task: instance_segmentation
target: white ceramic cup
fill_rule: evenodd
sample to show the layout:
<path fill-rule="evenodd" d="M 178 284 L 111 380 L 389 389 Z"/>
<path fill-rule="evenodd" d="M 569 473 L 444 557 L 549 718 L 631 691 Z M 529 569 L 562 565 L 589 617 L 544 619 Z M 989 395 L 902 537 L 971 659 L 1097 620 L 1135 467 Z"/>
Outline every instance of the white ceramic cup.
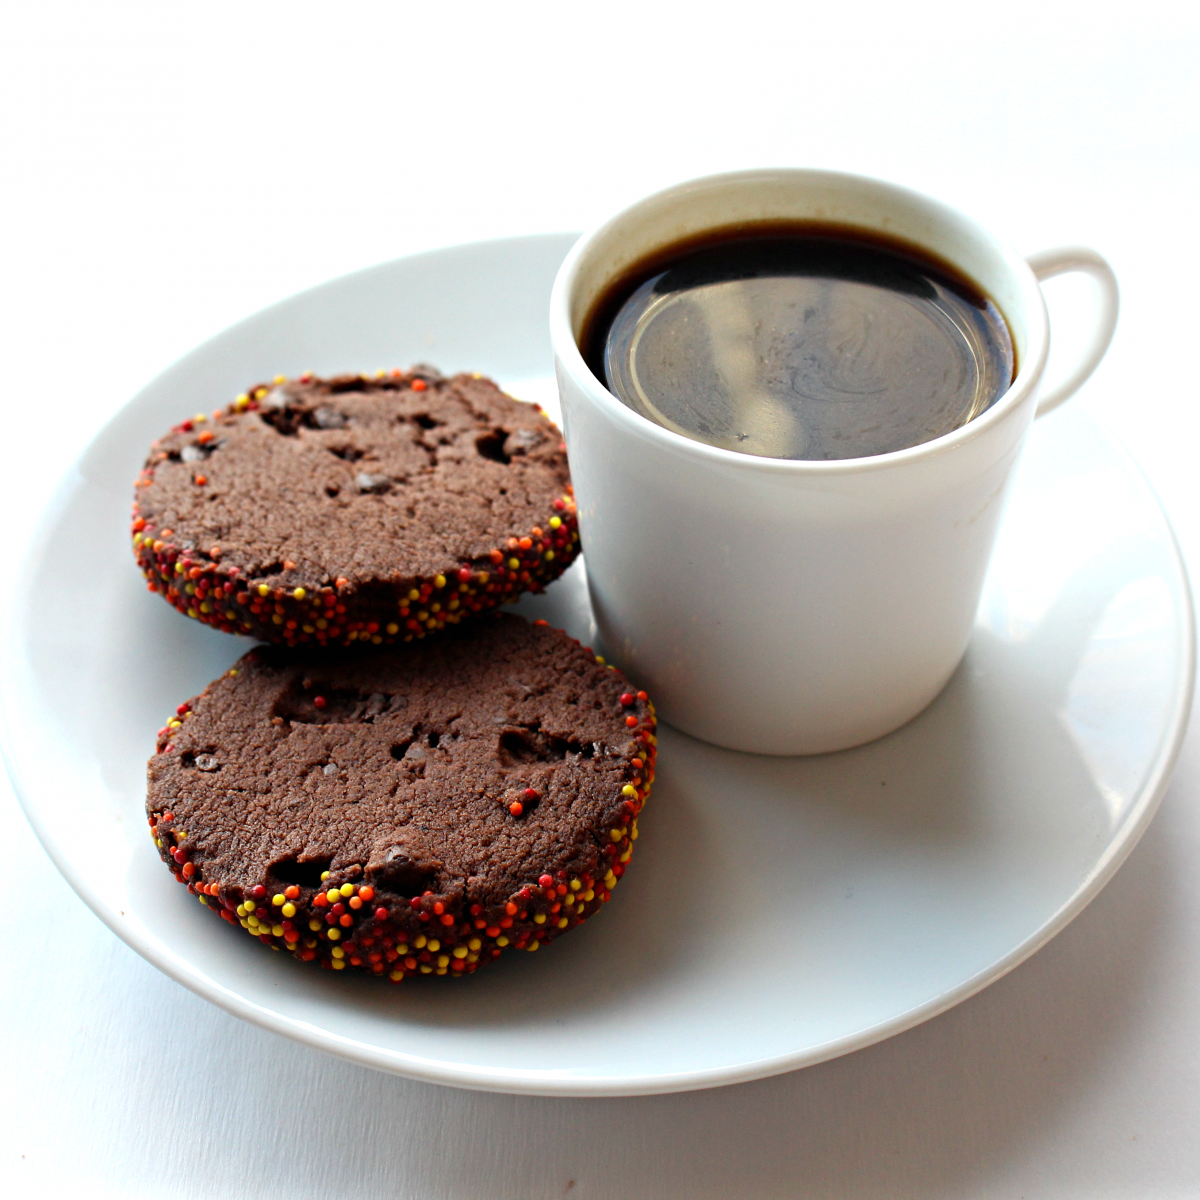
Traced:
<path fill-rule="evenodd" d="M 935 698 L 965 653 L 993 542 L 1024 439 L 1034 418 L 1061 403 L 1086 380 L 1107 349 L 1116 321 L 1119 291 L 1111 268 L 1096 252 L 1074 247 L 1025 259 L 962 214 L 918 193 L 866 178 L 820 171 L 778 169 L 727 174 L 689 182 L 642 200 L 579 240 L 559 270 L 551 302 L 551 334 L 592 603 L 606 652 L 654 698 L 663 720 L 701 739 L 731 748 L 773 754 L 806 754 L 844 749 L 882 736 L 910 720 Z M 904 239 L 957 266 L 999 305 L 1013 334 L 1019 370 L 1011 388 L 983 414 L 955 431 L 911 448 L 869 457 L 829 461 L 778 460 L 742 454 L 688 439 L 635 413 L 611 394 L 586 365 L 578 345 L 582 323 L 606 285 L 653 251 L 709 229 L 778 218 L 839 223 Z M 1037 400 L 1050 338 L 1040 279 L 1075 269 L 1093 275 L 1103 302 L 1084 358 L 1055 391 Z"/>

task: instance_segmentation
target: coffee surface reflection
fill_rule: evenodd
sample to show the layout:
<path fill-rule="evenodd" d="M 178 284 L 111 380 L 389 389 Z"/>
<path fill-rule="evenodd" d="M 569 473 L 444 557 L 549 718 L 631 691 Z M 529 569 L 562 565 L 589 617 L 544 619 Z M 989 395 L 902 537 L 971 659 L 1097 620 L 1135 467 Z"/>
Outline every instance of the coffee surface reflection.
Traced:
<path fill-rule="evenodd" d="M 872 456 L 921 444 L 960 427 L 990 407 L 1012 383 L 1016 361 L 1009 329 L 995 304 L 967 279 L 913 247 L 859 231 L 805 223 L 722 230 L 667 249 L 633 268 L 607 290 L 584 325 L 583 350 L 593 370 L 620 400 L 645 417 L 692 439 L 743 453 L 777 458 L 825 460 Z"/>

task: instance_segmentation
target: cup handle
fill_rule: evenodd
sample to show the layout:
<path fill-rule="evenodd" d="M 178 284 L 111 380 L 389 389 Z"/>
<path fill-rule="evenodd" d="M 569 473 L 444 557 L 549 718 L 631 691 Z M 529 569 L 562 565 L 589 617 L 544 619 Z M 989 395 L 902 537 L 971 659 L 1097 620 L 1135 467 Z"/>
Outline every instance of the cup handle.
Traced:
<path fill-rule="evenodd" d="M 1045 251 L 1029 256 L 1027 261 L 1039 281 L 1073 271 L 1080 271 L 1091 276 L 1099 286 L 1101 307 L 1098 320 L 1086 352 L 1072 373 L 1057 387 L 1040 398 L 1035 417 L 1041 417 L 1055 409 L 1073 394 L 1091 375 L 1107 351 L 1116 326 L 1119 308 L 1119 291 L 1116 277 L 1109 263 L 1098 252 L 1086 247 L 1064 247 Z"/>

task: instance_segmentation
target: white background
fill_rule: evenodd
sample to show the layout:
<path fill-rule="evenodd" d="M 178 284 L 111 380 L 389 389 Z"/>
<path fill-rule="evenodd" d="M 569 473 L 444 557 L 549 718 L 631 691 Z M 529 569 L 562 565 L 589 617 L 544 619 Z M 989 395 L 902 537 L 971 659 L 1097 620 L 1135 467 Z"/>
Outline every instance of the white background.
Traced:
<path fill-rule="evenodd" d="M 749 165 L 811 165 L 859 171 L 916 187 L 967 211 L 1025 252 L 1065 242 L 1091 243 L 1110 258 L 1123 284 L 1123 316 L 1111 354 L 1077 402 L 1118 431 L 1161 493 L 1193 570 L 1200 557 L 1197 468 L 1200 193 L 1200 20 L 1182 3 L 841 4 L 723 3 L 326 4 L 257 0 L 197 5 L 36 2 L 0 13 L 1 331 L 4 398 L 0 494 L 8 514 L 2 584 L 8 588 L 27 525 L 66 466 L 118 406 L 176 357 L 238 318 L 323 279 L 406 253 L 461 241 L 590 225 L 641 194 L 690 176 Z M 240 1024 L 158 975 L 102 927 L 53 871 L 4 784 L 0 804 L 6 925 L 0 1024 L 0 1182 L 12 1194 L 225 1197 L 914 1197 L 1160 1197 L 1200 1195 L 1200 743 L 1191 735 L 1158 820 L 1107 891 L 1054 943 L 982 995 L 917 1030 L 838 1061 L 761 1083 L 690 1095 L 613 1101 L 539 1100 L 457 1092 L 370 1073 Z M 1087 289 L 1057 282 L 1048 289 L 1064 356 Z"/>

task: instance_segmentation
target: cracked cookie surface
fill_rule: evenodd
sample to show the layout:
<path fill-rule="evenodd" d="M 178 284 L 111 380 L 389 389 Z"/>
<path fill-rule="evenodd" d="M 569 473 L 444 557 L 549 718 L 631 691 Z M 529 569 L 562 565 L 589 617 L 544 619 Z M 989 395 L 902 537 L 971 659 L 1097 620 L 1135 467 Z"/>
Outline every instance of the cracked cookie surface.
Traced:
<path fill-rule="evenodd" d="M 270 945 L 339 970 L 350 966 L 399 979 L 410 973 L 468 973 L 509 947 L 532 950 L 584 921 L 602 906 L 632 855 L 639 814 L 653 782 L 656 735 L 649 699 L 564 633 L 509 615 L 493 615 L 413 646 L 346 654 L 307 648 L 259 647 L 180 710 L 159 734 L 158 753 L 149 761 L 147 810 L 159 853 L 178 878 L 209 907 Z"/>
<path fill-rule="evenodd" d="M 224 630 L 292 644 L 408 641 L 552 582 L 579 553 L 578 532 L 562 435 L 540 409 L 507 396 L 489 379 L 463 373 L 446 379 L 430 367 L 375 377 L 299 378 L 255 386 L 219 412 L 183 422 L 154 445 L 136 485 L 132 530 L 135 555 L 152 588 L 187 615 Z"/>

